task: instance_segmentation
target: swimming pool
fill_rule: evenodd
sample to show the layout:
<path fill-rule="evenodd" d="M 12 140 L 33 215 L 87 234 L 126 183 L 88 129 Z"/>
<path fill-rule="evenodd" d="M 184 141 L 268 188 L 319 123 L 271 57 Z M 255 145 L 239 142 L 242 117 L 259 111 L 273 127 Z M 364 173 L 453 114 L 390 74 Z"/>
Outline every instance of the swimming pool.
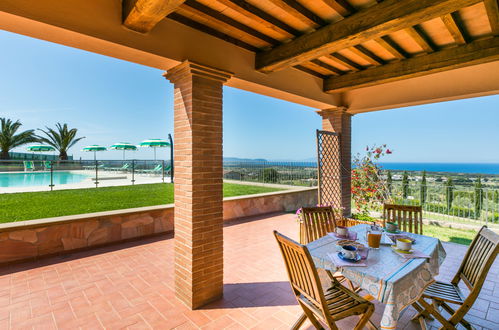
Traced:
<path fill-rule="evenodd" d="M 0 187 L 20 187 L 39 186 L 50 185 L 50 179 L 51 175 L 50 172 L 26 172 L 24 173 L 0 173 Z M 81 174 L 67 171 L 63 172 L 56 171 L 58 172 L 53 172 L 53 185 L 79 183 L 86 179 L 90 177 L 90 175 Z"/>

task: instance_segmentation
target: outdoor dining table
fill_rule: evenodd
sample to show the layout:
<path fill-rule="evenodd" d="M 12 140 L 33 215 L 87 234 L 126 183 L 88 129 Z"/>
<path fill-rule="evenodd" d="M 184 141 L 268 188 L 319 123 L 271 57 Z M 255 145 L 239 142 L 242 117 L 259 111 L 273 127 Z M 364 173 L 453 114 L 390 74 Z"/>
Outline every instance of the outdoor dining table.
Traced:
<path fill-rule="evenodd" d="M 365 261 L 366 266 L 350 267 L 352 266 L 336 267 L 329 255 L 338 251 L 335 243 L 337 239 L 331 235 L 327 235 L 307 245 L 316 267 L 335 272 L 339 271 L 348 279 L 386 306 L 382 316 L 381 329 L 396 329 L 399 316 L 402 310 L 417 300 L 421 295 L 426 287 L 435 281 L 434 277 L 439 274 L 439 268 L 446 256 L 445 251 L 439 239 L 422 235 L 408 234 L 415 239 L 414 248 L 431 257 L 428 258 L 407 259 L 399 255 L 388 245 L 381 245 L 379 249 L 370 249 L 368 257 Z M 370 225 L 360 224 L 348 229 L 357 233 L 358 241 L 367 246 L 365 238 Z"/>

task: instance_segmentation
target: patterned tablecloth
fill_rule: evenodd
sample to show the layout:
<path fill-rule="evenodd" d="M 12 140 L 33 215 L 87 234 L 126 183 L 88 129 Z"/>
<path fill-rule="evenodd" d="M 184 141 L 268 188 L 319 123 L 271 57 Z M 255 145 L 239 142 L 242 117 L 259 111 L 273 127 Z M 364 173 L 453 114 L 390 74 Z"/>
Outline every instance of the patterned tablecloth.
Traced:
<path fill-rule="evenodd" d="M 439 268 L 446 256 L 445 250 L 438 239 L 421 235 L 409 234 L 417 240 L 412 247 L 432 257 L 428 259 L 405 259 L 393 251 L 390 246 L 382 246 L 377 250 L 371 249 L 365 267 L 348 267 L 336 268 L 327 253 L 336 252 L 335 238 L 328 235 L 307 245 L 317 267 L 333 271 L 339 271 L 356 285 L 366 291 L 378 300 L 386 305 L 381 322 L 381 329 L 395 329 L 400 312 L 406 307 L 418 299 L 428 285 L 434 282 L 434 278 L 439 272 Z M 348 229 L 358 233 L 359 242 L 366 244 L 365 238 L 368 225 L 357 225 Z"/>

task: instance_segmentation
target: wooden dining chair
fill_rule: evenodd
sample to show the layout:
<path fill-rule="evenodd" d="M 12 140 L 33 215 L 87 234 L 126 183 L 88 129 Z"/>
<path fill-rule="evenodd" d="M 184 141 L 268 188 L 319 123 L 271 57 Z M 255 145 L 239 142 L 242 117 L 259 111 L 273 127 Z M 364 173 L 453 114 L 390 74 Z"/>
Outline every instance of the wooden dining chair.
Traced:
<path fill-rule="evenodd" d="M 324 207 L 302 207 L 300 215 L 300 243 L 305 245 L 324 236 L 328 233 L 335 232 L 337 226 L 333 208 L 329 206 Z"/>
<path fill-rule="evenodd" d="M 315 328 L 323 329 L 317 318 L 318 318 L 330 327 L 330 329 L 338 329 L 335 322 L 350 316 L 360 315 L 360 319 L 354 329 L 362 329 L 369 320 L 374 311 L 374 305 L 368 301 L 348 289 L 336 281 L 332 281 L 332 285 L 326 290 L 323 289 L 316 269 L 310 254 L 306 246 L 302 245 L 275 231 L 274 232 L 283 257 L 291 286 L 298 303 L 302 308 L 306 317 L 300 317 L 297 322 L 293 325 L 292 329 L 298 329 L 307 317 Z"/>
<path fill-rule="evenodd" d="M 463 260 L 459 269 L 450 283 L 442 282 L 438 281 L 429 286 L 424 292 L 422 296 L 414 306 L 420 312 L 412 319 L 419 319 L 422 329 L 426 328 L 424 317 L 430 314 L 438 320 L 442 325 L 442 329 L 455 329 L 459 322 L 468 329 L 472 329 L 471 325 L 463 318 L 473 305 L 479 294 L 489 270 L 496 258 L 499 251 L 499 235 L 489 229 L 485 226 L 483 226 L 472 242 Z M 463 281 L 470 291 L 466 298 L 458 286 L 460 281 Z M 451 315 L 447 320 L 439 311 L 440 306 Z M 459 306 L 456 310 L 450 307 L 448 303 L 455 304 Z M 424 299 L 431 299 L 433 304 L 430 304 Z"/>
<path fill-rule="evenodd" d="M 400 230 L 407 232 L 418 234 L 423 234 L 422 212 L 422 206 L 406 205 L 388 204 L 384 204 L 383 209 L 383 225 L 386 226 L 386 222 L 392 222 L 397 224 Z"/>

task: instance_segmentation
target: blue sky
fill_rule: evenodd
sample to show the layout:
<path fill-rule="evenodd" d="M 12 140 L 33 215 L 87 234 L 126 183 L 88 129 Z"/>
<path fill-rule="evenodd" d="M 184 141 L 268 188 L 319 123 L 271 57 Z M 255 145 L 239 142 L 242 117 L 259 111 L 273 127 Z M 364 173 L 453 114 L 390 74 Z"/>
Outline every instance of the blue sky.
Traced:
<path fill-rule="evenodd" d="M 0 64 L 2 68 L 0 83 L 0 116 L 21 120 L 25 129 L 52 126 L 57 122 L 64 122 L 79 129 L 80 135 L 87 137 L 69 152 L 77 158 L 90 159 L 94 155 L 81 152 L 83 146 L 91 144 L 109 145 L 121 141 L 135 143 L 151 138 L 167 138 L 167 134 L 173 132 L 173 88 L 159 70 L 35 39 L 0 31 Z M 395 151 L 384 161 L 397 162 L 499 162 L 499 95 L 487 97 L 397 109 L 357 115 L 353 117 L 353 153 L 361 152 L 367 144 L 386 144 Z M 224 90 L 224 153 L 225 157 L 263 158 L 277 160 L 300 160 L 315 157 L 315 130 L 322 125 L 315 109 L 227 87 Z M 152 150 L 142 149 L 132 155 L 135 159 L 152 159 Z M 108 151 L 99 155 L 104 159 L 122 159 L 121 151 Z M 166 159 L 168 152 L 165 148 L 157 155 Z"/>

